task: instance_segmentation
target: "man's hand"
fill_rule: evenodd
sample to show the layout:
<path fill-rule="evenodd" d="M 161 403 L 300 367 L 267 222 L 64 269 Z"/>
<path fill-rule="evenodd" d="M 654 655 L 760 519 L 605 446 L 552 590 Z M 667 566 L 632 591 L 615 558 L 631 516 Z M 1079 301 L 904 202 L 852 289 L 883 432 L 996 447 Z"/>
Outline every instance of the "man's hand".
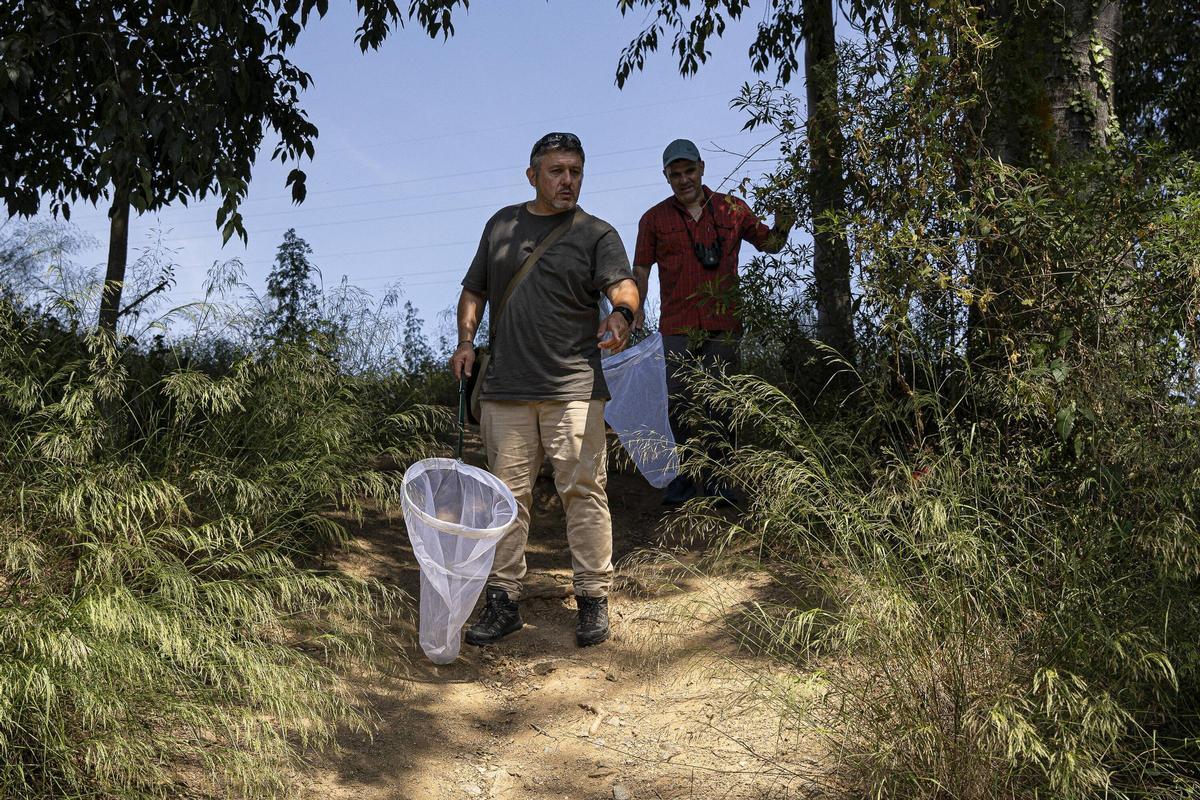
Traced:
<path fill-rule="evenodd" d="M 643 307 L 639 306 L 638 310 L 635 312 L 634 319 L 631 329 L 633 333 L 639 332 L 644 328 L 645 320 L 645 315 Z"/>
<path fill-rule="evenodd" d="M 776 211 L 774 223 L 770 231 L 770 235 L 760 252 L 772 254 L 782 251 L 787 244 L 790 233 L 795 224 L 796 218 L 795 213 L 787 210 Z"/>
<path fill-rule="evenodd" d="M 475 350 L 473 344 L 469 342 L 461 342 L 456 349 L 450 359 L 450 367 L 456 380 L 461 380 L 464 375 L 469 378 L 472 374 L 475 360 Z"/>
<path fill-rule="evenodd" d="M 630 326 L 626 323 L 624 315 L 614 312 L 603 320 L 597 332 L 597 338 L 601 340 L 598 346 L 615 354 L 624 349 L 630 336 Z M 605 336 L 611 333 L 611 337 L 606 340 Z"/>

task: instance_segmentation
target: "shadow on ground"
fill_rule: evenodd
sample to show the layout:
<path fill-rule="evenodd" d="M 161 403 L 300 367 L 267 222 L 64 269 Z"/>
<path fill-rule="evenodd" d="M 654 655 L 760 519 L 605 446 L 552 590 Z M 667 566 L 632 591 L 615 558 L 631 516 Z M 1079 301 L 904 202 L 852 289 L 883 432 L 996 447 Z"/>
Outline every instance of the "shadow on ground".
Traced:
<path fill-rule="evenodd" d="M 614 557 L 620 568 L 611 601 L 614 638 L 597 648 L 578 649 L 574 642 L 575 615 L 562 511 L 550 480 L 538 480 L 527 556 L 530 570 L 521 606 L 527 628 L 486 649 L 464 646 L 459 658 L 447 666 L 432 665 L 416 645 L 411 619 L 394 624 L 405 645 L 398 670 L 356 676 L 353 681 L 379 722 L 374 736 L 345 734 L 338 752 L 319 757 L 301 781 L 307 797 L 328 799 L 448 800 L 452 798 L 568 798 L 658 797 L 796 798 L 814 795 L 798 772 L 814 773 L 809 744 L 760 704 L 743 704 L 747 675 L 768 665 L 739 649 L 725 621 L 742 603 L 771 590 L 770 579 L 759 572 L 714 580 L 687 566 L 698 554 L 678 545 L 689 536 L 669 531 L 659 494 L 635 474 L 610 474 L 609 494 L 614 526 Z M 345 570 L 399 587 L 415 600 L 419 590 L 419 573 L 401 520 L 375 513 L 356 532 L 354 549 L 340 560 Z M 648 556 L 666 546 L 677 550 L 669 560 Z"/>

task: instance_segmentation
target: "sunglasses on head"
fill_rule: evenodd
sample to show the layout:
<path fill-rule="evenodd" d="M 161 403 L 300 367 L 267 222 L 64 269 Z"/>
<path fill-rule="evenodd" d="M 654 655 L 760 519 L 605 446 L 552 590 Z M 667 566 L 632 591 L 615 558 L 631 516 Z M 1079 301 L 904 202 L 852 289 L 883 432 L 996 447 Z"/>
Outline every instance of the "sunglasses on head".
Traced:
<path fill-rule="evenodd" d="M 566 132 L 553 132 L 545 135 L 535 143 L 531 152 L 531 157 L 549 149 L 565 149 L 582 151 L 581 140 L 575 134 Z"/>

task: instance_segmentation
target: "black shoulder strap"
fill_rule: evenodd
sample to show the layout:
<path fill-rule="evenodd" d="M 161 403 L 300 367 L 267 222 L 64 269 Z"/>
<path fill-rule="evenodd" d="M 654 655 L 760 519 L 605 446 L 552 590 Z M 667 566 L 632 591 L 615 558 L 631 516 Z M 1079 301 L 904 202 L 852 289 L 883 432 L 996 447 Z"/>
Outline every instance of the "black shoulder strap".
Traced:
<path fill-rule="evenodd" d="M 491 321 L 492 328 L 494 331 L 504 308 L 517 287 L 528 275 L 534 266 L 551 246 L 571 227 L 576 218 L 582 213 L 577 207 L 575 212 L 571 215 L 539 242 L 510 281 L 503 296 L 493 307 Z"/>

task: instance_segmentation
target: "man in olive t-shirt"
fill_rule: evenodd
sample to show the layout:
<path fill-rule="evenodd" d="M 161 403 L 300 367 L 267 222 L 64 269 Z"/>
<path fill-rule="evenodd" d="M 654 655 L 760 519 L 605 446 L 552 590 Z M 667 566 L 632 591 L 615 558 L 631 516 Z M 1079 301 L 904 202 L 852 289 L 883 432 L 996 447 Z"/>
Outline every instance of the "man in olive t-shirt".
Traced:
<path fill-rule="evenodd" d="M 535 200 L 501 209 L 486 224 L 477 252 L 463 281 L 458 308 L 459 344 L 450 362 L 455 378 L 470 374 L 474 366 L 474 338 L 486 303 L 492 302 L 491 360 L 482 379 L 480 425 L 491 470 L 510 487 L 519 504 L 518 520 L 498 544 L 482 613 L 466 632 L 468 644 L 490 644 L 523 627 L 517 603 L 526 569 L 525 554 L 533 483 L 545 455 L 549 456 L 566 517 L 578 612 L 576 639 L 580 647 L 600 643 L 609 636 L 607 596 L 612 577 L 612 533 L 606 493 L 606 451 L 604 407 L 609 395 L 601 367 L 600 347 L 615 353 L 625 347 L 640 298 L 624 248 L 613 226 L 584 212 L 577 204 L 585 159 L 580 140 L 572 134 L 550 133 L 534 144 L 526 176 L 535 190 Z M 549 236 L 556 237 L 504 302 L 499 314 L 495 307 L 530 254 Z M 611 301 L 614 311 L 602 320 L 598 308 L 602 295 Z"/>

